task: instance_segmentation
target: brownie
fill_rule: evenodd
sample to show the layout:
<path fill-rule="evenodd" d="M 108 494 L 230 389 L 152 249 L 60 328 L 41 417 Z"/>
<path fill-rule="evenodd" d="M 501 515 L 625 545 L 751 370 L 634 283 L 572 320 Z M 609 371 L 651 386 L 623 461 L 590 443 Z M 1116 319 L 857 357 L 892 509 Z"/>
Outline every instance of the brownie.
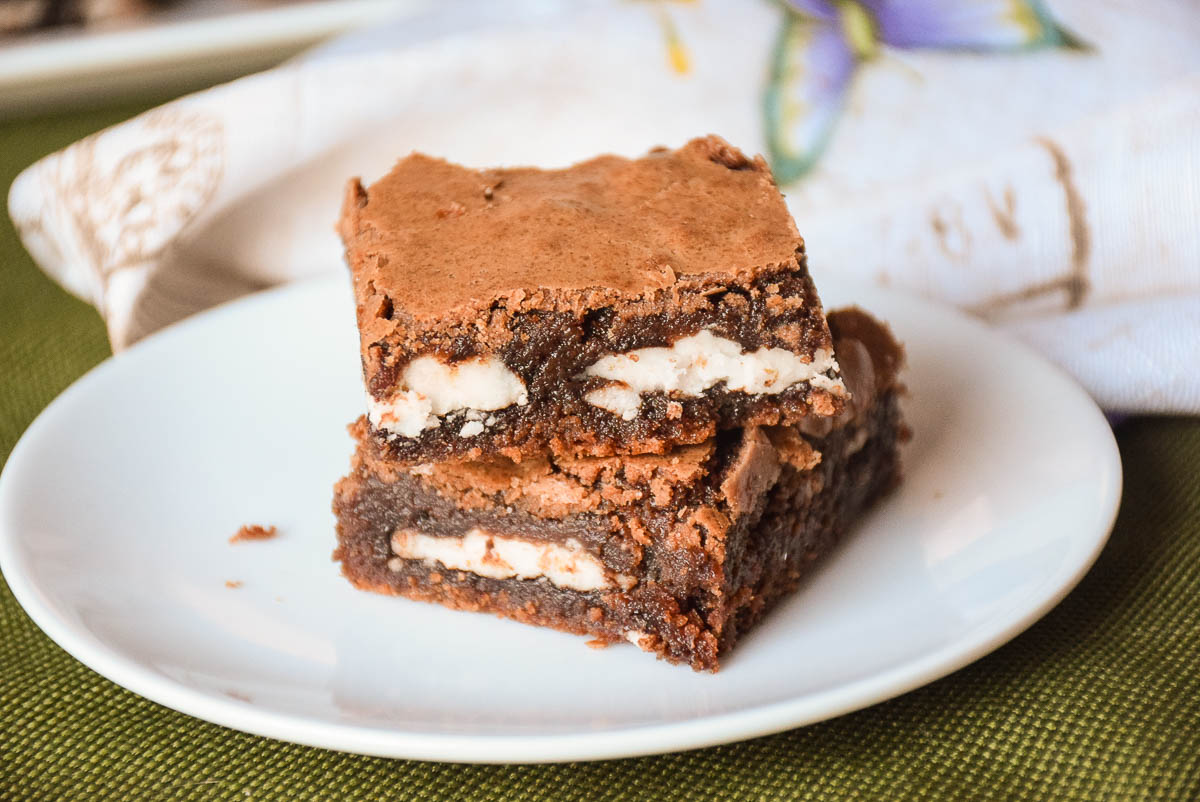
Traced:
<path fill-rule="evenodd" d="M 829 316 L 844 377 L 854 394 L 835 418 L 808 418 L 798 425 L 727 429 L 701 443 L 678 446 L 667 453 L 601 457 L 535 456 L 516 462 L 499 455 L 475 461 L 398 464 L 362 420 L 351 427 L 358 444 L 350 475 L 338 484 L 333 507 L 339 523 L 336 554 L 346 578 L 360 588 L 500 615 L 613 642 L 627 640 L 670 661 L 716 671 L 722 655 L 777 602 L 796 587 L 818 558 L 830 551 L 858 514 L 899 480 L 897 446 L 904 433 L 897 404 L 902 351 L 885 327 L 857 309 Z"/>
<path fill-rule="evenodd" d="M 474 170 L 416 153 L 402 159 L 388 175 L 366 189 L 355 179 L 349 185 L 339 226 L 353 275 L 370 423 L 388 458 L 412 464 L 449 458 L 564 456 L 663 453 L 678 445 L 702 443 L 727 427 L 795 424 L 806 417 L 834 415 L 845 395 L 825 317 L 806 267 L 803 242 L 762 157 L 751 158 L 711 135 L 676 150 L 656 149 L 638 160 L 605 155 L 558 171 L 527 168 Z"/>

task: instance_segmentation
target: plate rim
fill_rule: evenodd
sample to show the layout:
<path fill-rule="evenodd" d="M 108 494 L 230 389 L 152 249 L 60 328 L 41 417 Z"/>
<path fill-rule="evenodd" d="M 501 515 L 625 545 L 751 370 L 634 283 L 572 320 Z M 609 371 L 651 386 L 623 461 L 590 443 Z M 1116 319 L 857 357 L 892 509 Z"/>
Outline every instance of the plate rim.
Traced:
<path fill-rule="evenodd" d="M 953 308 L 905 291 L 839 278 L 833 280 L 846 287 L 865 286 L 937 314 L 947 316 L 1018 349 L 1023 358 L 1039 362 L 1065 383 L 1100 426 L 1096 429 L 1108 458 L 1101 472 L 1112 480 L 1103 522 L 1086 551 L 1028 594 L 1029 601 L 1000 616 L 987 618 L 950 643 L 885 670 L 824 691 L 737 710 L 679 721 L 616 727 L 563 734 L 478 733 L 474 734 L 426 733 L 315 720 L 302 714 L 260 709 L 253 703 L 221 698 L 176 681 L 112 649 L 93 634 L 64 621 L 30 576 L 19 549 L 20 535 L 9 523 L 13 501 L 9 478 L 63 399 L 84 392 L 101 375 L 143 350 L 166 347 L 195 327 L 211 325 L 213 319 L 252 305 L 283 303 L 287 295 L 309 293 L 335 281 L 335 276 L 321 276 L 256 292 L 214 307 L 170 325 L 88 370 L 45 407 L 21 435 L 0 472 L 0 570 L 22 609 L 50 639 L 85 666 L 127 690 L 186 715 L 256 735 L 319 748 L 382 757 L 466 763 L 546 763 L 634 757 L 703 748 L 773 734 L 864 709 L 936 681 L 980 659 L 1024 632 L 1063 600 L 1090 570 L 1107 542 L 1115 524 L 1123 492 L 1123 469 L 1115 436 L 1096 403 L 1069 374 L 1024 343 Z"/>

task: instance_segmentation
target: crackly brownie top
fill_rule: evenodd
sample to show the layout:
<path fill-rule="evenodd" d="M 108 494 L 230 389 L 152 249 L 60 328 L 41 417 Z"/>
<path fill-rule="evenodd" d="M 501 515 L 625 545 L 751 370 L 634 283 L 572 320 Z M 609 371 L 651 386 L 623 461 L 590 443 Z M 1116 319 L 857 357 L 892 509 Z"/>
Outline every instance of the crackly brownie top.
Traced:
<path fill-rule="evenodd" d="M 388 175 L 366 189 L 356 180 L 350 182 L 339 227 L 358 286 L 388 294 L 401 314 L 428 319 L 453 310 L 485 308 L 497 298 L 513 298 L 532 291 L 603 289 L 636 296 L 671 286 L 678 277 L 713 275 L 731 280 L 751 279 L 759 270 L 789 263 L 803 243 L 763 158 L 749 158 L 717 136 L 695 139 L 678 150 L 656 149 L 638 160 L 606 155 L 558 171 L 529 168 L 474 170 L 417 153 L 402 159 Z"/>

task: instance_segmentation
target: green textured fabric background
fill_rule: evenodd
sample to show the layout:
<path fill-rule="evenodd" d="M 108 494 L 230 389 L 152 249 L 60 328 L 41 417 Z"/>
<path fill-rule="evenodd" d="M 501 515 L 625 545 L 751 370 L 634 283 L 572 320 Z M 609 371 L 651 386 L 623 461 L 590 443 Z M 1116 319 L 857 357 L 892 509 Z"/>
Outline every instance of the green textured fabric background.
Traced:
<path fill-rule="evenodd" d="M 1112 540 L 1080 587 L 1035 627 L 987 658 L 939 682 L 890 702 L 829 722 L 741 744 L 651 758 L 552 766 L 464 766 L 366 758 L 270 741 L 186 717 L 135 696 L 84 668 L 44 636 L 21 611 L 5 585 L 0 586 L 0 800 L 554 800 L 1200 800 L 1200 420 L 1135 419 L 1117 430 L 1126 469 L 1125 501 Z M 0 222 L 0 458 L 6 458 L 23 429 L 56 394 L 109 353 L 102 324 L 91 308 L 65 294 L 39 272 L 21 247 L 5 214 Z M 136 113 L 142 106 L 126 106 L 0 124 L 0 185 L 7 187 L 21 167 L 87 133 Z"/>

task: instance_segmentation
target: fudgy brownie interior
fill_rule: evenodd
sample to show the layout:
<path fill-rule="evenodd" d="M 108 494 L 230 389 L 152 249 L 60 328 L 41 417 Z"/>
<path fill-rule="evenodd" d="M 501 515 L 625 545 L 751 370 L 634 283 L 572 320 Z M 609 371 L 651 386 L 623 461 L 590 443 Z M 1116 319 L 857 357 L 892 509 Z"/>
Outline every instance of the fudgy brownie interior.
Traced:
<path fill-rule="evenodd" d="M 829 416 L 841 406 L 842 387 L 830 349 L 816 349 L 825 370 L 775 393 L 754 393 L 731 390 L 726 380 L 691 396 L 657 389 L 634 394 L 635 399 L 622 411 L 620 393 L 604 407 L 594 399 L 615 382 L 587 371 L 605 356 L 665 347 L 703 331 L 736 343 L 743 351 L 804 349 L 825 337 L 825 319 L 807 276 L 769 275 L 745 288 L 705 293 L 704 288 L 678 290 L 678 297 L 589 310 L 583 315 L 537 311 L 508 315 L 506 310 L 496 310 L 514 335 L 495 358 L 520 380 L 525 399 L 491 411 L 455 410 L 413 437 L 398 437 L 373 417 L 376 433 L 391 459 L 404 462 L 497 454 L 518 458 L 548 450 L 559 455 L 605 455 L 619 453 L 663 453 L 675 445 L 701 442 L 734 425 L 775 425 L 795 423 L 808 415 Z M 472 360 L 469 341 L 447 358 L 457 362 Z M 386 368 L 374 375 L 379 387 L 394 386 L 392 371 Z"/>

